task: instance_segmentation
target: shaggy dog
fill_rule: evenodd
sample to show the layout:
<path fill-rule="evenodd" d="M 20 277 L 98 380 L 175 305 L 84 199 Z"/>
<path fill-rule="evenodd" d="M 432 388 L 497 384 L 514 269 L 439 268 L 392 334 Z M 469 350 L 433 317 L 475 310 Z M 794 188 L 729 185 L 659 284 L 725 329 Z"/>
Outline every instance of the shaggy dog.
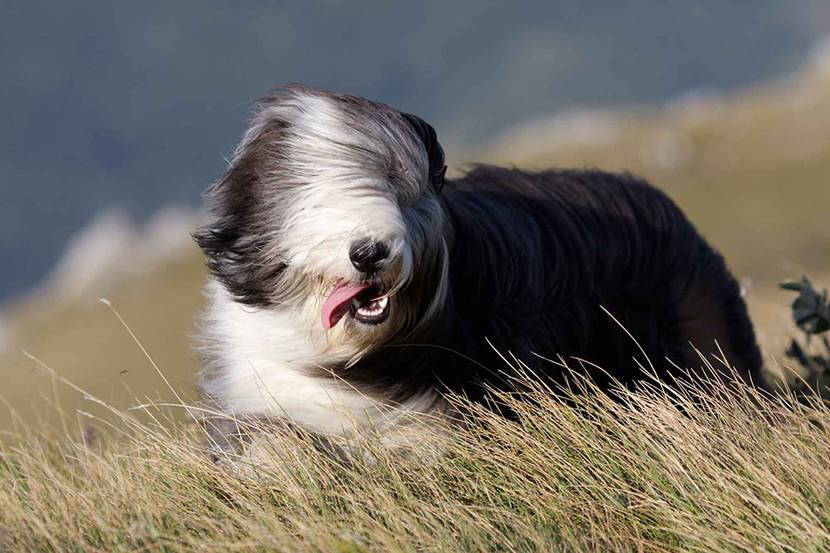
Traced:
<path fill-rule="evenodd" d="M 488 389 L 512 390 L 515 367 L 501 356 L 515 356 L 537 377 L 554 383 L 562 381 L 564 369 L 548 359 L 574 360 L 600 388 L 608 388 L 613 379 L 628 387 L 645 377 L 644 367 L 667 379 L 701 367 L 701 357 L 723 356 L 745 380 L 759 382 L 761 358 L 739 287 L 722 260 L 666 195 L 634 176 L 590 170 L 529 171 L 482 165 L 455 179 L 447 179 L 444 155 L 433 128 L 420 118 L 362 98 L 291 85 L 263 101 L 222 179 L 207 193 L 213 221 L 195 235 L 211 268 L 210 303 L 204 320 L 202 389 L 220 410 L 235 419 L 288 420 L 297 427 L 322 436 L 344 436 L 361 426 L 380 428 L 394 444 L 402 413 L 448 413 L 447 391 L 486 403 Z"/>

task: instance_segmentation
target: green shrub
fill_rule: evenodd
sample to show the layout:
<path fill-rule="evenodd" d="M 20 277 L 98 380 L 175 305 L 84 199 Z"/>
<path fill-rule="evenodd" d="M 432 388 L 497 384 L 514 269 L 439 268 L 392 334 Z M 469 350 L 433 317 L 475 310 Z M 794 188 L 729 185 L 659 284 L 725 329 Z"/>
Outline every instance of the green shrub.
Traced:
<path fill-rule="evenodd" d="M 820 292 L 815 289 L 808 277 L 802 276 L 801 281 L 781 283 L 781 288 L 799 293 L 791 306 L 793 319 L 796 325 L 804 333 L 804 344 L 800 343 L 797 339 L 793 339 L 786 353 L 787 357 L 798 362 L 806 371 L 805 383 L 812 388 L 820 392 L 829 384 L 827 380 L 830 376 L 830 340 L 827 336 L 830 332 L 830 302 L 828 302 L 828 290 L 823 288 Z M 820 342 L 817 348 L 815 341 Z"/>

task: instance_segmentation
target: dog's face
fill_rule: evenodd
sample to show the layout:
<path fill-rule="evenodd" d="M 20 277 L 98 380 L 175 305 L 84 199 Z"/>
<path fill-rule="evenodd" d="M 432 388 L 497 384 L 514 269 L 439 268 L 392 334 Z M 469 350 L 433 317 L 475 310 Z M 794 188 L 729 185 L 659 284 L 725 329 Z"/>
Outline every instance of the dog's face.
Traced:
<path fill-rule="evenodd" d="M 443 155 L 432 127 L 416 117 L 364 99 L 331 94 L 303 87 L 290 87 L 263 102 L 222 180 L 212 187 L 207 197 L 215 220 L 196 235 L 215 277 L 236 301 L 256 308 L 292 310 L 313 339 L 330 358 L 347 362 L 392 340 L 403 339 L 439 313 L 446 295 L 449 223 L 440 194 L 445 169 Z"/>

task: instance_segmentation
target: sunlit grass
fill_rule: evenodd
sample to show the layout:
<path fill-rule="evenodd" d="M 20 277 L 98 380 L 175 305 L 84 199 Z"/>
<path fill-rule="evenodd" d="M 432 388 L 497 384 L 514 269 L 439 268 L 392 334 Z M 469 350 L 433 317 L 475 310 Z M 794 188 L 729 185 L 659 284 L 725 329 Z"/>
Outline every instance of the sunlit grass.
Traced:
<path fill-rule="evenodd" d="M 515 422 L 466 404 L 466 425 L 450 432 L 426 419 L 415 422 L 418 443 L 405 452 L 389 453 L 372 434 L 351 438 L 352 461 L 337 460 L 319 450 L 308 437 L 295 433 L 273 434 L 264 442 L 265 460 L 252 467 L 243 459 L 223 459 L 244 469 L 237 472 L 214 465 L 205 451 L 206 440 L 198 425 L 170 421 L 140 422 L 130 413 L 113 412 L 112 426 L 79 418 L 100 427 L 101 433 L 69 430 L 58 436 L 23 426 L 4 438 L 0 451 L 0 550 L 63 551 L 173 550 L 458 551 L 638 550 L 657 551 L 804 551 L 830 548 L 830 410 L 818 399 L 799 401 L 786 395 L 770 397 L 743 386 L 710 379 L 680 390 L 654 384 L 636 392 L 621 391 L 616 401 L 575 379 L 579 392 L 552 391 L 531 383 L 523 396 L 502 397 L 519 416 Z"/>

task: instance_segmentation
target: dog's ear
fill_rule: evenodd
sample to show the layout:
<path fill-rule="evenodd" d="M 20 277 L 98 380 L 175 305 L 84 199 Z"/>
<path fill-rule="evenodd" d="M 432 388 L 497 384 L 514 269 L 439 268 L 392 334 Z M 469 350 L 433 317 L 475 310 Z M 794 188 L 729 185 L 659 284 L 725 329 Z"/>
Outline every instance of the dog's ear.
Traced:
<path fill-rule="evenodd" d="M 418 116 L 407 113 L 400 113 L 409 124 L 424 144 L 428 156 L 429 164 L 429 181 L 437 191 L 440 191 L 444 184 L 446 170 L 444 150 L 438 140 L 436 131 L 432 126 Z"/>
<path fill-rule="evenodd" d="M 281 140 L 287 126 L 286 122 L 276 118 L 265 120 L 266 113 L 264 109 L 254 120 L 251 128 L 236 153 L 228 169 L 221 179 L 207 190 L 206 201 L 213 220 L 207 225 L 193 233 L 193 238 L 205 253 L 210 271 L 238 301 L 247 305 L 266 306 L 271 304 L 276 280 L 287 265 L 275 257 L 265 237 L 271 235 L 275 225 L 279 225 L 272 210 L 268 210 L 264 201 L 266 184 L 264 178 L 278 161 Z"/>

